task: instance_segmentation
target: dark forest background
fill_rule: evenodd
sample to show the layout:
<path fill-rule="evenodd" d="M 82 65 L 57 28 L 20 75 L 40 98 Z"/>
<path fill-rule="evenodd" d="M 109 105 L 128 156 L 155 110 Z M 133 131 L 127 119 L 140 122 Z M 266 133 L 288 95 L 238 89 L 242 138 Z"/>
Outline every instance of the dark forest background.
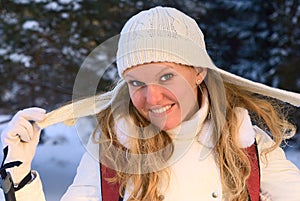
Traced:
<path fill-rule="evenodd" d="M 228 0 L 224 1 L 182 0 L 163 1 L 157 0 L 151 1 L 123 0 L 119 1 L 109 0 L 105 1 L 89 0 L 0 0 L 0 114 L 13 114 L 18 110 L 26 107 L 37 106 L 50 110 L 55 108 L 72 99 L 72 95 L 75 78 L 84 60 L 91 51 L 103 42 L 119 33 L 122 27 L 128 18 L 142 10 L 158 5 L 175 7 L 193 17 L 198 23 L 204 33 L 208 51 L 215 63 L 221 68 L 249 79 L 291 91 L 300 92 L 300 0 L 294 0 Z M 107 90 L 108 86 L 117 79 L 117 72 L 112 72 L 109 76 L 103 77 L 102 82 L 98 86 L 99 91 Z M 294 112 L 293 121 L 300 122 L 299 112 Z"/>

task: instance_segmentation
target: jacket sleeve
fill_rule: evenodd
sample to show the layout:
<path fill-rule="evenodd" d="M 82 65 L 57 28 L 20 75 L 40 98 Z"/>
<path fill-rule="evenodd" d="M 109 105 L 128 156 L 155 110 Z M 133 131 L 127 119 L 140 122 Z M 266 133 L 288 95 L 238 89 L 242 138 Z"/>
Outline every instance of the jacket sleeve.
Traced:
<path fill-rule="evenodd" d="M 264 149 L 270 147 L 274 143 L 270 137 L 261 129 L 255 126 L 254 129 L 256 132 L 256 137 L 258 145 L 258 150 L 260 154 L 261 183 L 261 189 L 262 193 L 267 193 L 271 195 L 272 201 L 287 201 L 285 200 L 294 201 L 299 201 L 300 195 L 300 171 L 291 161 L 287 160 L 284 151 L 279 147 L 273 151 L 269 153 L 265 157 L 261 153 Z"/>
<path fill-rule="evenodd" d="M 61 199 L 61 201 L 101 201 L 101 195 L 100 190 L 101 192 L 100 177 L 100 168 L 99 163 L 95 156 L 99 154 L 99 152 L 97 152 L 97 147 L 93 150 L 89 149 L 89 145 L 87 149 L 89 152 L 84 153 L 84 154 L 77 169 L 77 172 L 72 184 L 69 186 L 66 192 Z"/>

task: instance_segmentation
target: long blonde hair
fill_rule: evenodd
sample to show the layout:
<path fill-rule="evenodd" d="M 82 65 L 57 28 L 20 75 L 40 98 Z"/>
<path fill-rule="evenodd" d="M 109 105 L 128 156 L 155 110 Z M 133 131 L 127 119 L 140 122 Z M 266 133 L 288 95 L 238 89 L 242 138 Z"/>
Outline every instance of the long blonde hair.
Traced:
<path fill-rule="evenodd" d="M 140 115 L 131 102 L 128 94 L 128 90 L 125 86 L 116 100 L 114 106 L 108 108 L 97 115 L 99 124 L 97 128 L 101 133 L 99 142 L 101 162 L 115 169 L 117 174 L 112 178 L 105 178 L 110 182 L 116 182 L 120 184 L 119 194 L 123 194 L 127 184 L 131 183 L 133 187 L 129 200 L 154 201 L 162 200 L 159 189 L 165 179 L 169 180 L 169 170 L 167 167 L 163 168 L 162 164 L 166 163 L 172 155 L 174 147 L 170 136 L 164 131 L 160 131 L 153 126 L 154 132 L 159 134 L 146 138 L 147 134 L 144 128 L 150 124 L 145 118 Z M 276 101 L 256 95 L 238 86 L 228 83 L 224 83 L 225 94 L 226 97 L 219 97 L 224 95 L 219 93 L 217 84 L 218 80 L 214 75 L 213 70 L 208 70 L 204 86 L 208 88 L 210 103 L 211 118 L 215 126 L 216 138 L 218 140 L 214 148 L 216 159 L 220 169 L 220 173 L 223 191 L 226 200 L 239 201 L 243 201 L 248 199 L 248 194 L 246 185 L 246 181 L 249 177 L 251 169 L 249 159 L 244 151 L 239 147 L 237 142 L 238 126 L 238 121 L 236 113 L 234 112 L 236 107 L 242 107 L 248 110 L 251 115 L 252 120 L 262 127 L 267 129 L 275 142 L 265 153 L 270 152 L 280 145 L 282 141 L 286 136 L 288 131 L 295 129 L 294 126 L 286 121 L 286 112 Z M 139 129 L 137 138 L 131 138 L 126 147 L 118 138 L 115 128 L 115 115 L 124 112 L 124 108 L 127 108 L 127 113 Z M 225 98 L 225 117 L 219 104 L 220 98 Z M 128 157 L 127 152 L 141 156 L 139 157 Z M 154 156 L 150 153 L 156 153 Z M 150 169 L 144 170 L 145 167 Z"/>

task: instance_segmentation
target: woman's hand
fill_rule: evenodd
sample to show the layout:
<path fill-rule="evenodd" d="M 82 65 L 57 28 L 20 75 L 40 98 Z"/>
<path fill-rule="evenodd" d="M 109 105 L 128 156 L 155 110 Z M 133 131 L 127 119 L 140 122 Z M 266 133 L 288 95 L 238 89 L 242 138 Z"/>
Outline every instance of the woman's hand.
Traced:
<path fill-rule="evenodd" d="M 2 131 L 1 138 L 3 148 L 8 147 L 8 154 L 6 159 L 4 163 L 15 161 L 21 161 L 22 163 L 19 167 L 15 167 L 8 169 L 13 179 L 15 185 L 19 183 L 31 170 L 31 163 L 34 156 L 39 139 L 40 134 L 41 130 L 36 124 L 30 122 L 40 121 L 44 119 L 46 111 L 43 109 L 34 107 L 19 111 L 16 114 L 8 124 L 8 126 Z"/>

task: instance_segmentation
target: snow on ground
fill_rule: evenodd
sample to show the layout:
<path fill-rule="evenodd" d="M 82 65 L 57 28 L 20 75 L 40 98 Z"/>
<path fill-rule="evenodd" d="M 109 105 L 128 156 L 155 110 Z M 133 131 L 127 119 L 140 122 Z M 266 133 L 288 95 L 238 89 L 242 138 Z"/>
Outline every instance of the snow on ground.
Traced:
<path fill-rule="evenodd" d="M 76 173 L 76 168 L 84 151 L 84 147 L 79 138 L 75 126 L 69 127 L 62 124 L 58 124 L 45 129 L 45 134 L 47 138 L 45 143 L 41 145 L 37 148 L 35 159 L 34 159 L 32 164 L 32 168 L 38 171 L 42 180 L 43 185 L 45 192 L 46 200 L 53 201 L 59 200 L 59 199 L 67 189 L 67 187 L 71 184 L 74 177 Z"/>
<path fill-rule="evenodd" d="M 34 169 L 38 171 L 41 177 L 43 184 L 45 192 L 46 199 L 49 201 L 58 201 L 62 196 L 67 189 L 67 187 L 71 184 L 76 173 L 76 169 L 85 150 L 85 145 L 89 136 L 93 130 L 93 124 L 90 118 L 82 118 L 77 122 L 75 126 L 67 126 L 62 123 L 57 124 L 49 127 L 45 129 L 45 143 L 39 146 L 38 146 L 35 158 L 32 165 Z"/>
<path fill-rule="evenodd" d="M 32 164 L 32 168 L 38 171 L 41 177 L 47 201 L 59 201 L 61 197 L 67 189 L 70 184 L 71 184 L 76 173 L 76 169 L 85 150 L 84 146 L 93 127 L 93 122 L 89 119 L 86 118 L 82 119 L 74 126 L 69 127 L 61 123 L 46 128 L 43 135 L 44 143 L 38 146 L 35 157 Z M 287 158 L 296 164 L 300 169 L 300 152 L 290 147 L 286 152 Z M 7 116 L 0 116 L 0 121 L 10 118 Z M 1 124 L 0 127 L 0 133 L 5 125 Z M 4 200 L 2 193 L 0 193 L 0 200 Z M 0 155 L 2 161 L 2 152 Z"/>

